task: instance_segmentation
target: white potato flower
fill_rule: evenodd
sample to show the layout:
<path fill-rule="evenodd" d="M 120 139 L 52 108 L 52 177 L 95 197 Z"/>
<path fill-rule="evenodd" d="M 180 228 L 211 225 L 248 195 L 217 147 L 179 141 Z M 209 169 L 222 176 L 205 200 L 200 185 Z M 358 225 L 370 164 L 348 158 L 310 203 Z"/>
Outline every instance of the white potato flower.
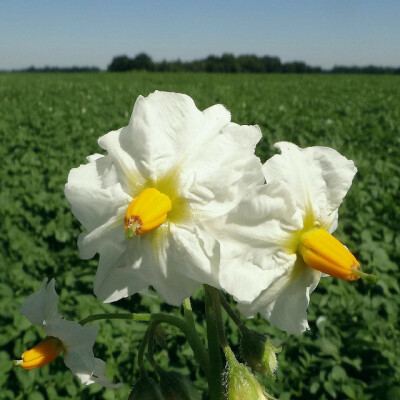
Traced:
<path fill-rule="evenodd" d="M 230 122 L 230 113 L 221 105 L 215 105 L 201 112 L 188 95 L 156 91 L 145 98 L 141 96 L 136 101 L 129 125 L 100 137 L 99 143 L 108 155 L 95 154 L 87 158 L 89 163 L 71 170 L 64 191 L 74 214 L 87 230 L 79 236 L 78 243 L 81 258 L 90 259 L 97 253 L 101 256 L 94 283 L 94 292 L 103 302 L 111 302 L 146 289 L 151 284 L 169 304 L 178 305 L 201 283 L 220 288 L 219 278 L 220 244 L 208 231 L 212 221 L 234 208 L 248 191 L 264 182 L 260 161 L 254 154 L 254 149 L 261 136 L 258 126 L 240 126 Z"/>
<path fill-rule="evenodd" d="M 347 159 L 331 148 L 321 147 L 311 147 L 302 149 L 288 142 L 280 142 L 275 145 L 281 152 L 267 161 L 263 166 L 266 183 L 252 192 L 222 221 L 217 221 L 225 230 L 219 230 L 219 235 L 223 236 L 227 228 L 231 234 L 227 240 L 223 241 L 220 280 L 222 288 L 237 300 L 240 311 L 247 317 L 253 317 L 259 312 L 277 327 L 290 333 L 299 334 L 308 329 L 307 310 L 310 295 L 319 282 L 321 273 L 348 280 L 358 279 L 362 273 L 358 270 L 359 264 L 352 254 L 337 240 L 330 234 L 337 228 L 338 208 L 351 185 L 356 169 L 353 162 Z"/>
<path fill-rule="evenodd" d="M 78 323 L 64 319 L 58 312 L 58 296 L 55 290 L 55 282 L 53 278 L 49 283 L 45 278 L 39 291 L 27 297 L 23 303 L 20 310 L 21 314 L 28 318 L 30 322 L 43 328 L 47 336 L 45 340 L 31 349 L 24 352 L 19 360 L 14 361 L 14 365 L 18 365 L 23 369 L 34 369 L 46 365 L 55 359 L 58 355 L 62 354 L 66 365 L 80 380 L 83 384 L 88 385 L 94 383 L 98 383 L 106 387 L 119 387 L 121 384 L 112 384 L 105 376 L 105 363 L 100 359 L 94 357 L 93 348 L 98 330 L 98 326 L 82 326 Z"/>

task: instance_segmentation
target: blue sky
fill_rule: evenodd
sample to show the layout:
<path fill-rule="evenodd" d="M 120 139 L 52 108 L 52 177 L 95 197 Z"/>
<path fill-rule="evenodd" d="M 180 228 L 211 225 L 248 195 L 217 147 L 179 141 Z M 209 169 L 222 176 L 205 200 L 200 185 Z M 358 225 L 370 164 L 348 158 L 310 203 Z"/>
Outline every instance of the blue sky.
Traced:
<path fill-rule="evenodd" d="M 244 1 L 234 0 L 116 0 L 112 1 L 94 0 L 0 0 L 0 69 L 6 69 L 50 65 L 66 66 L 77 65 L 93 65 L 106 68 L 113 56 L 124 54 L 131 56 L 143 51 L 147 52 L 154 60 L 173 59 L 191 60 L 205 57 L 210 54 L 221 55 L 224 51 L 237 54 L 277 55 L 284 61 L 302 60 L 310 64 L 329 68 L 336 64 L 347 65 L 364 65 L 368 64 L 400 66 L 400 0 L 248 0 Z"/>

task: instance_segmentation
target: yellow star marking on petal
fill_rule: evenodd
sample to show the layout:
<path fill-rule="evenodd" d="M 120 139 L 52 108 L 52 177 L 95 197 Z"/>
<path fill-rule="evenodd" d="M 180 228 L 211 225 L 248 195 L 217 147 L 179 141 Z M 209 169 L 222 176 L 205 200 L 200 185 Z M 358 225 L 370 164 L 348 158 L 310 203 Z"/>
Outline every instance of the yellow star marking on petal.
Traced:
<path fill-rule="evenodd" d="M 129 205 L 126 212 L 125 223 L 126 237 L 131 238 L 136 235 L 145 234 L 155 229 L 161 225 L 166 221 L 168 212 L 172 210 L 172 203 L 169 197 L 165 194 L 154 188 L 147 188 L 140 193 Z"/>
<path fill-rule="evenodd" d="M 47 339 L 29 350 L 25 351 L 22 355 L 22 360 L 17 360 L 13 361 L 13 365 L 19 365 L 23 369 L 29 370 L 41 367 L 49 363 L 54 360 L 63 349 L 63 345 L 61 341 L 54 337 L 48 337 Z"/>
<path fill-rule="evenodd" d="M 358 271 L 360 264 L 352 254 L 343 244 L 324 229 L 317 228 L 309 231 L 301 235 L 298 251 L 307 265 L 319 271 L 341 279 L 352 281 L 360 278 Z"/>

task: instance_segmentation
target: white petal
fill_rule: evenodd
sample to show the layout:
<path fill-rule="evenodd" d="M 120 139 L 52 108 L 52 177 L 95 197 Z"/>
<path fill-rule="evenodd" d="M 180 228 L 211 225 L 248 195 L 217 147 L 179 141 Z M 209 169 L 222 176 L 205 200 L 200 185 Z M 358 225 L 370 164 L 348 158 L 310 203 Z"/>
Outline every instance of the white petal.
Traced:
<path fill-rule="evenodd" d="M 285 271 L 293 265 L 296 258 L 296 255 L 286 255 L 278 250 L 274 255 L 274 249 L 265 247 L 265 251 L 259 249 L 254 251 L 249 246 L 243 247 L 239 253 L 238 248 L 241 244 L 225 241 L 222 245 L 222 253 L 226 256 L 221 263 L 219 278 L 221 287 L 228 293 L 232 295 L 236 301 L 244 303 L 249 303 L 256 299 L 263 290 L 268 287 L 277 279 L 285 273 Z M 270 264 L 268 264 L 264 258 L 270 257 Z"/>
<path fill-rule="evenodd" d="M 114 216 L 119 207 L 129 204 L 132 199 L 129 195 L 125 193 L 117 179 L 116 175 L 112 171 L 111 158 L 107 156 L 98 158 L 87 164 L 71 170 L 68 178 L 68 182 L 65 186 L 65 194 L 72 207 L 72 212 L 83 225 L 86 229 L 90 231 L 103 224 L 110 218 Z"/>
<path fill-rule="evenodd" d="M 124 193 L 118 185 L 106 190 L 94 190 L 90 188 L 77 187 L 73 187 L 70 185 L 66 185 L 65 190 L 65 194 L 72 207 L 72 212 L 76 217 L 89 232 L 104 224 L 111 218 L 115 217 L 121 207 L 126 209 L 132 198 Z"/>
<path fill-rule="evenodd" d="M 130 240 L 125 239 L 125 245 L 121 246 L 111 243 L 101 247 L 99 264 L 94 283 L 94 293 L 102 302 L 113 302 L 148 288 L 148 282 L 143 278 L 138 270 L 142 263 L 143 254 L 141 250 L 141 243 L 140 238 L 136 237 Z"/>
<path fill-rule="evenodd" d="M 88 163 L 86 164 L 81 164 L 79 167 L 71 169 L 68 176 L 68 184 L 75 186 L 89 187 L 93 189 L 102 189 L 119 183 L 118 177 L 115 170 L 112 165 L 110 157 L 105 157 L 99 154 L 95 154 L 87 157 Z M 109 176 L 108 184 L 107 186 L 103 180 L 104 175 Z"/>
<path fill-rule="evenodd" d="M 207 282 L 197 280 L 198 276 L 207 276 L 209 273 L 210 258 L 212 261 L 213 255 L 204 255 L 205 248 L 199 249 L 203 246 L 206 247 L 209 245 L 196 243 L 196 248 L 192 252 L 193 260 L 188 253 L 187 243 L 183 237 L 176 243 L 177 228 L 170 228 L 174 229 L 175 239 L 172 234 L 165 237 L 163 243 L 156 246 L 148 240 L 147 243 L 149 247 L 147 251 L 143 252 L 145 254 L 140 271 L 142 275 L 155 289 L 167 303 L 178 306 L 182 303 L 184 299 L 191 296 L 196 288 L 202 283 Z M 197 271 L 199 258 L 205 263 L 202 266 L 203 270 Z M 202 254 L 193 254 L 198 252 Z"/>
<path fill-rule="evenodd" d="M 157 91 L 144 98 L 140 95 L 135 104 L 129 126 L 121 132 L 120 141 L 121 147 L 136 160 L 138 168 L 142 175 L 155 181 L 176 165 L 182 163 L 194 150 L 197 154 L 202 148 L 202 144 L 207 142 L 210 136 L 214 136 L 224 126 L 230 121 L 230 113 L 223 106 L 215 106 L 203 112 L 199 111 L 190 97 L 184 94 L 161 92 Z"/>
<path fill-rule="evenodd" d="M 223 129 L 223 134 L 229 136 L 245 151 L 250 149 L 254 150 L 257 144 L 262 137 L 261 129 L 256 125 L 241 125 L 234 123 L 229 123 L 227 127 Z"/>
<path fill-rule="evenodd" d="M 280 142 L 275 145 L 283 153 L 274 156 L 264 164 L 263 169 L 267 183 L 282 180 L 288 185 L 296 201 L 296 205 L 305 213 L 313 210 L 317 222 L 322 223 L 337 209 L 351 185 L 356 169 L 353 162 L 347 159 L 331 148 L 321 147 L 312 147 L 301 149 L 292 143 Z"/>
<path fill-rule="evenodd" d="M 42 283 L 41 288 L 39 291 L 27 297 L 21 306 L 20 313 L 29 319 L 30 322 L 41 327 L 49 320 L 56 318 L 61 318 L 60 314 L 58 314 L 58 296 L 55 290 L 55 282 L 54 278 L 47 284 L 48 281 L 46 277 Z"/>
<path fill-rule="evenodd" d="M 112 166 L 112 168 L 118 178 L 118 182 L 120 182 L 124 191 L 133 196 L 134 189 L 136 185 L 141 186 L 145 180 L 139 170 L 138 161 L 135 156 L 135 152 L 131 152 L 126 143 L 127 139 L 131 134 L 130 127 L 128 126 L 115 131 L 112 131 L 99 138 L 98 142 L 100 146 L 108 152 L 107 158 Z"/>
<path fill-rule="evenodd" d="M 95 341 L 98 330 L 98 326 L 94 325 L 86 325 L 82 326 L 76 322 L 63 319 L 59 319 L 57 320 L 51 320 L 45 325 L 44 329 L 47 335 L 59 338 L 68 351 L 70 350 L 82 348 L 89 349 L 91 352 Z"/>
<path fill-rule="evenodd" d="M 193 207 L 206 215 L 214 217 L 225 213 L 234 207 L 247 191 L 264 182 L 260 160 L 254 153 L 254 147 L 261 134 L 258 126 L 241 126 L 230 123 L 222 131 L 203 146 L 202 151 L 197 157 L 190 157 L 190 164 L 185 164 L 182 173 L 185 181 L 192 183 L 184 188 L 184 197 L 189 198 Z"/>
<path fill-rule="evenodd" d="M 141 291 L 152 285 L 169 304 L 180 305 L 184 299 L 190 296 L 198 285 L 207 283 L 217 287 L 218 283 L 219 243 L 202 228 L 194 226 L 177 226 L 170 224 L 170 231 L 167 235 L 157 239 L 156 232 L 136 237 L 130 240 L 126 240 L 127 245 L 125 249 L 109 245 L 103 247 L 100 251 L 100 258 L 99 267 L 95 280 L 95 293 L 103 302 L 112 302 Z"/>
<path fill-rule="evenodd" d="M 337 228 L 338 224 L 338 210 L 336 210 L 332 212 L 325 220 L 321 227 L 324 229 L 325 229 L 330 233 L 332 234 Z"/>
<path fill-rule="evenodd" d="M 301 334 L 304 330 L 308 329 L 307 315 L 307 311 L 310 295 L 317 285 L 320 278 L 320 273 L 308 267 L 300 260 L 294 265 L 294 267 L 275 281 L 265 290 L 261 293 L 257 299 L 250 304 L 238 304 L 239 310 L 248 317 L 254 317 L 258 312 L 262 315 L 278 328 L 293 334 Z"/>
<path fill-rule="evenodd" d="M 105 375 L 106 365 L 104 361 L 100 359 L 96 358 L 94 359 L 95 363 L 94 371 L 92 375 L 84 384 L 89 385 L 93 383 L 97 383 L 103 386 L 103 387 L 114 388 L 118 388 L 122 386 L 121 382 L 116 384 L 111 383 Z"/>
<path fill-rule="evenodd" d="M 115 216 L 111 217 L 101 225 L 88 233 L 82 233 L 78 238 L 79 256 L 84 259 L 91 259 L 95 254 L 100 252 L 101 248 L 108 243 L 112 243 L 116 246 L 123 246 L 126 241 L 124 226 L 124 219 L 126 211 L 126 207 L 122 206 L 115 212 Z"/>
<path fill-rule="evenodd" d="M 88 162 L 92 162 L 104 157 L 104 155 L 97 153 L 90 155 L 86 157 L 88 161 Z"/>
<path fill-rule="evenodd" d="M 213 224 L 213 229 L 222 245 L 222 255 L 219 280 L 224 290 L 233 295 L 236 300 L 242 302 L 251 302 L 276 279 L 285 273 L 287 269 L 292 267 L 296 259 L 296 255 L 286 249 L 290 237 L 298 230 L 302 228 L 302 221 L 301 216 L 297 211 L 293 200 L 284 183 L 280 182 L 275 182 L 271 184 L 261 186 L 254 190 L 249 192 L 239 205 L 222 219 L 216 219 Z"/>
<path fill-rule="evenodd" d="M 65 365 L 77 376 L 81 383 L 86 384 L 90 381 L 94 371 L 94 358 L 93 351 L 85 350 L 87 351 L 82 351 L 82 349 L 71 349 L 65 353 L 64 358 Z"/>
<path fill-rule="evenodd" d="M 168 250 L 168 263 L 175 267 L 181 274 L 191 279 L 200 283 L 205 283 L 216 287 L 218 280 L 218 267 L 220 260 L 220 253 L 219 242 L 211 235 L 207 231 L 206 225 L 199 222 L 195 225 L 171 225 L 170 230 L 172 237 Z"/>
<path fill-rule="evenodd" d="M 83 326 L 75 322 L 62 319 L 58 320 L 51 320 L 45 327 L 45 331 L 48 336 L 52 336 L 61 340 L 65 349 L 64 354 L 64 361 L 67 367 L 84 383 L 91 379 L 95 367 L 93 351 L 93 348 L 98 330 L 98 326 L 91 326 L 87 325 Z"/>
<path fill-rule="evenodd" d="M 171 305 L 175 306 L 179 306 L 182 304 L 183 300 L 193 295 L 195 289 L 199 286 L 199 282 L 191 280 L 183 275 L 178 271 L 171 266 L 168 269 L 168 277 L 166 278 L 160 275 L 154 278 L 154 282 L 152 285 L 156 291 L 160 294 L 164 301 Z"/>
<path fill-rule="evenodd" d="M 86 325 L 82 326 L 78 323 L 62 319 L 57 320 L 51 320 L 44 328 L 47 335 L 55 337 L 61 340 L 65 349 L 63 354 L 65 364 L 79 379 L 82 383 L 88 385 L 95 382 L 107 387 L 119 387 L 119 384 L 114 385 L 104 376 L 105 370 L 105 364 L 101 359 L 94 358 L 93 347 L 98 331 L 98 326 L 90 325 Z"/>

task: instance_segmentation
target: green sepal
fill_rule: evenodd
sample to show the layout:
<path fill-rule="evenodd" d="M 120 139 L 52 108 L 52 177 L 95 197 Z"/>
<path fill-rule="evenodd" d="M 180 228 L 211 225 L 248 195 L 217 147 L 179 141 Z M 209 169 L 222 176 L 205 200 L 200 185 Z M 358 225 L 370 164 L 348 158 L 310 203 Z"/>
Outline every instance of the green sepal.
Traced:
<path fill-rule="evenodd" d="M 278 348 L 274 347 L 267 337 L 253 330 L 245 328 L 242 332 L 242 336 L 240 346 L 242 356 L 247 365 L 249 365 L 252 370 L 264 375 L 268 374 L 271 378 L 275 379 L 275 374 L 278 364 L 276 354 L 281 351 L 281 347 Z"/>

